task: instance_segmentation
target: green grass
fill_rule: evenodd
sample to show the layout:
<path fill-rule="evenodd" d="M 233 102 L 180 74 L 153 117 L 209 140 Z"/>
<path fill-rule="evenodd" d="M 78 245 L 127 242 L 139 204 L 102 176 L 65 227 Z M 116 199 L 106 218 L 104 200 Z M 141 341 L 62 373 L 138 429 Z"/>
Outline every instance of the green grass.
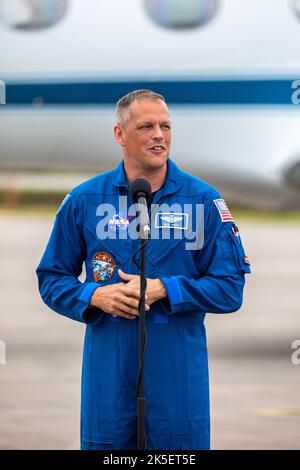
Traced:
<path fill-rule="evenodd" d="M 64 192 L 57 192 L 51 193 L 47 192 L 25 191 L 8 194 L 0 190 L 0 215 L 4 216 L 7 215 L 21 214 L 25 215 L 46 217 L 53 218 L 61 203 L 65 196 Z M 245 208 L 230 203 L 229 206 L 236 223 L 248 222 L 261 224 L 286 223 L 300 224 L 300 211 L 272 210 L 264 210 Z"/>
<path fill-rule="evenodd" d="M 250 209 L 236 209 L 232 208 L 231 212 L 236 223 L 244 223 L 250 222 L 256 224 L 267 224 L 278 223 L 282 224 L 286 223 L 293 224 L 300 224 L 300 212 L 284 211 L 262 211 Z M 54 218 L 60 203 L 54 205 L 36 204 L 32 204 L 20 205 L 16 207 L 2 207 L 0 210 L 0 216 L 26 215 L 34 217 L 45 217 Z"/>
<path fill-rule="evenodd" d="M 264 211 L 249 209 L 243 209 L 239 208 L 238 210 L 231 209 L 231 213 L 238 224 L 239 221 L 243 222 L 264 223 L 272 224 L 270 223 L 291 223 L 300 224 L 300 211 L 277 211 L 279 210 L 268 211 L 264 210 Z"/>

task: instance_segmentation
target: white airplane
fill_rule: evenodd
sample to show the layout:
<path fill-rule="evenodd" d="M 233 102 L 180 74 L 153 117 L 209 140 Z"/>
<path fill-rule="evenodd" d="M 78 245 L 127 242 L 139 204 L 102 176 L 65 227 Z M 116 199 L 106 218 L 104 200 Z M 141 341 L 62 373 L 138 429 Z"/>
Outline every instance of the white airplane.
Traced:
<path fill-rule="evenodd" d="M 128 92 L 140 88 L 150 88 L 164 95 L 169 105 L 173 122 L 173 142 L 171 156 L 179 166 L 216 186 L 226 197 L 240 203 L 251 203 L 266 207 L 300 207 L 300 62 L 299 57 L 300 25 L 300 0 L 109 0 L 0 0 L 0 78 L 6 84 L 6 104 L 0 106 L 0 169 L 57 169 L 100 172 L 116 165 L 122 155 L 112 133 L 116 100 Z"/>

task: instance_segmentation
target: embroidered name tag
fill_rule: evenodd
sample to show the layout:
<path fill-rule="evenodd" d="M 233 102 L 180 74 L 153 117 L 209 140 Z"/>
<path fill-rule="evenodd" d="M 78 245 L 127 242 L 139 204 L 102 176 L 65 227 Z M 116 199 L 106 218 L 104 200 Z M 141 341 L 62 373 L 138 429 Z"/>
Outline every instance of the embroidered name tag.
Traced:
<path fill-rule="evenodd" d="M 184 213 L 171 213 L 161 212 L 156 214 L 155 221 L 155 228 L 170 228 L 177 229 L 186 230 L 188 225 L 188 214 Z"/>

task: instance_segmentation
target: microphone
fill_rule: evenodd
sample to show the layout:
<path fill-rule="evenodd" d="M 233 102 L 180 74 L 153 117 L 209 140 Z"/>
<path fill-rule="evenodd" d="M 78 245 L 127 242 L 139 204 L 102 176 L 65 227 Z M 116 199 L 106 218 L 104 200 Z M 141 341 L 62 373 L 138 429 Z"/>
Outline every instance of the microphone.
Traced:
<path fill-rule="evenodd" d="M 148 209 L 147 202 L 149 200 L 151 193 L 151 187 L 149 182 L 145 179 L 141 178 L 138 178 L 130 183 L 129 187 L 131 196 L 134 203 L 138 204 L 139 215 L 140 219 L 140 225 L 142 236 L 141 238 L 149 238 L 150 232 L 150 225 Z"/>

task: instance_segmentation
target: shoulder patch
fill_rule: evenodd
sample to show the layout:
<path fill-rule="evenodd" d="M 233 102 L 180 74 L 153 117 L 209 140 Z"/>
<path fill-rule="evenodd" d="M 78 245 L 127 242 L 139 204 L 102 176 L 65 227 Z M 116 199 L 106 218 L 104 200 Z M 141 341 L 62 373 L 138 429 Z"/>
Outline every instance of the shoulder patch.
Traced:
<path fill-rule="evenodd" d="M 230 212 L 224 199 L 216 199 L 212 202 L 214 202 L 217 208 L 221 218 L 222 222 L 225 222 L 234 221 L 234 220 Z"/>

